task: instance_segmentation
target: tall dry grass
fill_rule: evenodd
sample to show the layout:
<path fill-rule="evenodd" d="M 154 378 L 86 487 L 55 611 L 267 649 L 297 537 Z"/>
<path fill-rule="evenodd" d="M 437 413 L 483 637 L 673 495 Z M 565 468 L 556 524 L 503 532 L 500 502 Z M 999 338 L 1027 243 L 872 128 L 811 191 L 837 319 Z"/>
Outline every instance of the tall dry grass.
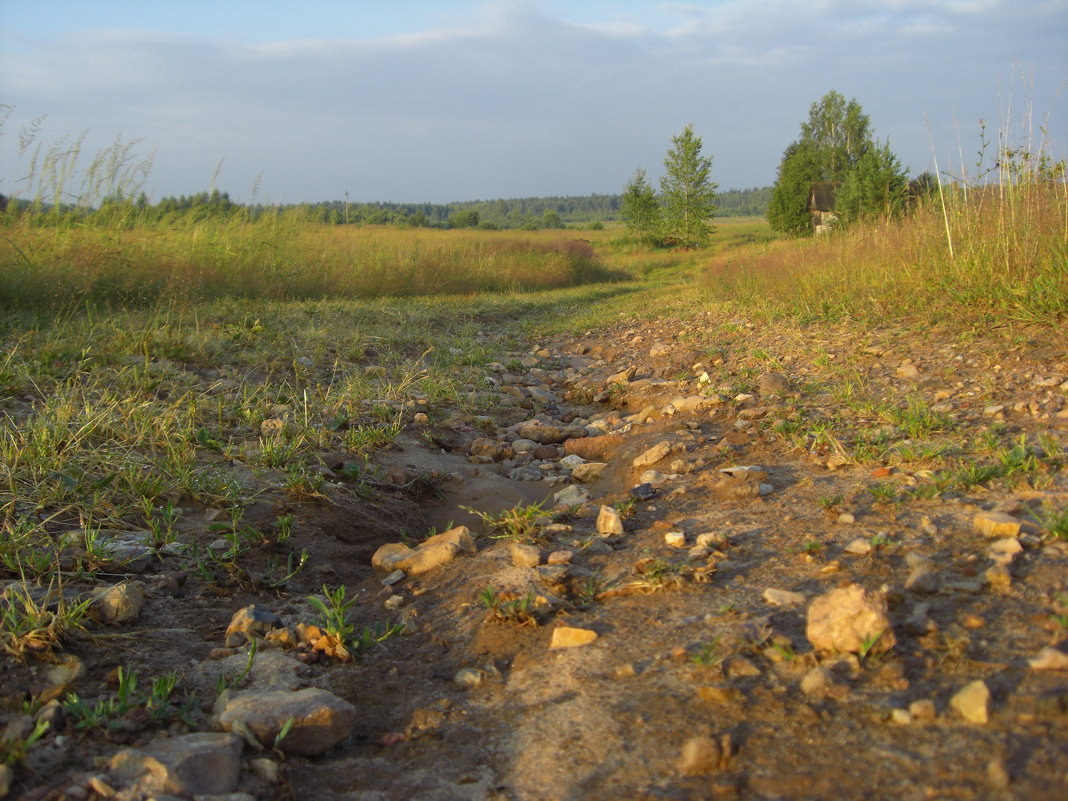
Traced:
<path fill-rule="evenodd" d="M 217 220 L 175 225 L 154 224 L 127 228 L 83 225 L 43 226 L 18 218 L 0 232 L 0 304 L 51 307 L 88 302 L 127 305 L 149 304 L 162 299 L 195 301 L 223 297 L 285 299 L 354 298 L 551 289 L 618 277 L 603 266 L 589 243 L 557 232 L 548 237 L 511 233 L 327 226 L 267 217 L 258 221 Z"/>
<path fill-rule="evenodd" d="M 918 203 L 906 216 L 803 241 L 769 243 L 760 247 L 714 256 L 700 279 L 711 299 L 736 303 L 762 314 L 816 319 L 841 317 L 876 318 L 892 314 L 916 314 L 932 317 L 965 313 L 1024 321 L 1054 321 L 1068 318 L 1068 189 L 1063 162 L 1053 163 L 1046 156 L 1017 149 L 1003 151 L 987 181 L 977 186 L 955 181 Z"/>

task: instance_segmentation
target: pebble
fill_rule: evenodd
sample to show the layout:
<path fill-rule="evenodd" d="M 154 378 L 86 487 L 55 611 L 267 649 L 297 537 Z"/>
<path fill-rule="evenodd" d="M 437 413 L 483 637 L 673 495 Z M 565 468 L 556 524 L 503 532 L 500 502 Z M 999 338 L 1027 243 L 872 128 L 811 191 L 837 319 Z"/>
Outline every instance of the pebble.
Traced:
<path fill-rule="evenodd" d="M 938 588 L 938 580 L 937 575 L 930 567 L 922 566 L 913 570 L 906 580 L 905 585 L 906 590 L 917 593 L 928 594 L 936 592 Z"/>
<path fill-rule="evenodd" d="M 241 766 L 242 741 L 240 737 L 227 733 L 195 733 L 178 737 L 155 740 L 141 749 L 123 748 L 110 759 L 109 766 L 111 775 L 127 782 L 137 782 L 140 792 L 188 797 L 199 795 L 214 795 L 232 792 L 237 787 Z"/>
<path fill-rule="evenodd" d="M 845 546 L 844 552 L 855 555 L 868 555 L 873 549 L 873 547 L 868 539 L 862 538 L 856 538 Z"/>
<path fill-rule="evenodd" d="M 679 761 L 679 771 L 684 775 L 707 775 L 719 771 L 723 753 L 720 744 L 715 740 L 709 737 L 694 737 L 687 740 L 682 746 Z"/>
<path fill-rule="evenodd" d="M 541 554 L 540 550 L 537 546 L 515 542 L 511 542 L 510 547 L 511 559 L 514 566 L 522 568 L 530 568 L 537 567 L 541 561 Z"/>
<path fill-rule="evenodd" d="M 618 511 L 614 506 L 602 505 L 599 512 L 596 523 L 596 531 L 602 537 L 622 535 L 624 531 L 622 519 Z"/>
<path fill-rule="evenodd" d="M 936 719 L 937 715 L 937 709 L 934 701 L 930 699 L 918 699 L 909 704 L 908 710 L 912 718 L 921 721 L 932 721 Z"/>
<path fill-rule="evenodd" d="M 591 500 L 592 496 L 590 492 L 584 488 L 577 486 L 571 485 L 553 495 L 553 500 L 555 508 L 566 507 L 576 508 Z"/>
<path fill-rule="evenodd" d="M 598 636 L 597 632 L 588 629 L 566 626 L 557 626 L 553 631 L 549 649 L 559 649 L 585 646 L 595 641 Z"/>
<path fill-rule="evenodd" d="M 684 533 L 680 531 L 671 531 L 664 534 L 664 540 L 667 545 L 674 548 L 683 548 L 686 544 L 686 537 Z"/>
<path fill-rule="evenodd" d="M 766 602 L 774 606 L 790 607 L 804 604 L 806 600 L 806 596 L 801 593 L 773 588 L 768 588 L 763 592 L 763 597 Z"/>
<path fill-rule="evenodd" d="M 1037 654 L 1029 660 L 1029 664 L 1032 670 L 1040 671 L 1059 670 L 1068 670 L 1068 654 L 1058 648 L 1051 646 L 1046 646 L 1039 650 Z"/>
<path fill-rule="evenodd" d="M 989 719 L 989 709 L 991 694 L 985 683 L 981 680 L 976 680 L 966 685 L 952 696 L 950 706 L 967 721 L 981 725 L 987 723 Z"/>
<path fill-rule="evenodd" d="M 134 582 L 122 582 L 110 587 L 102 588 L 95 592 L 90 607 L 90 611 L 94 618 L 103 623 L 111 625 L 119 625 L 135 621 L 139 618 L 144 604 L 144 594 L 140 586 Z"/>
<path fill-rule="evenodd" d="M 325 690 L 317 688 L 306 688 L 298 691 L 275 691 L 238 693 L 226 700 L 219 718 L 220 725 L 226 730 L 248 729 L 262 745 L 271 747 L 283 726 L 292 718 L 293 724 L 280 746 L 284 752 L 312 756 L 325 752 L 349 736 L 356 722 L 356 709 L 348 702 Z"/>
<path fill-rule="evenodd" d="M 475 668 L 463 668 L 454 675 L 453 682 L 459 686 L 467 688 L 474 688 L 479 686 L 482 682 L 484 678 L 483 672 Z"/>
<path fill-rule="evenodd" d="M 1003 512 L 981 512 L 973 517 L 973 528 L 976 532 L 992 538 L 998 538 L 1017 537 L 1021 532 L 1022 523 L 1014 517 Z"/>
<path fill-rule="evenodd" d="M 649 467 L 665 458 L 675 450 L 676 444 L 670 441 L 665 440 L 658 443 L 641 454 L 633 460 L 632 466 L 638 468 Z"/>

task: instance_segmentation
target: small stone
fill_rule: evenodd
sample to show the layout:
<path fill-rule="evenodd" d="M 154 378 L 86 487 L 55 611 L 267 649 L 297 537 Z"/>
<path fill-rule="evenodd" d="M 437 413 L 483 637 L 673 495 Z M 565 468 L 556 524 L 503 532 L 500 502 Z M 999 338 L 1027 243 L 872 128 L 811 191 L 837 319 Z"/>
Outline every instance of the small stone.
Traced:
<path fill-rule="evenodd" d="M 686 546 L 686 538 L 684 532 L 678 531 L 672 531 L 664 533 L 664 540 L 667 545 L 674 548 L 681 548 Z"/>
<path fill-rule="evenodd" d="M 0 799 L 8 797 L 14 776 L 13 768 L 5 763 L 0 763 Z"/>
<path fill-rule="evenodd" d="M 844 552 L 855 555 L 867 555 L 873 550 L 873 546 L 869 540 L 864 538 L 856 538 L 845 546 Z"/>
<path fill-rule="evenodd" d="M 915 365 L 908 362 L 905 362 L 898 367 L 896 373 L 903 378 L 915 378 L 919 376 L 919 370 Z"/>
<path fill-rule="evenodd" d="M 655 445 L 633 459 L 632 466 L 636 468 L 642 468 L 649 467 L 664 459 L 672 452 L 673 444 L 665 440 Z"/>
<path fill-rule="evenodd" d="M 709 737 L 694 737 L 689 739 L 683 744 L 679 761 L 679 771 L 684 775 L 708 775 L 719 770 L 723 754 L 720 744 L 715 740 Z"/>
<path fill-rule="evenodd" d="M 990 691 L 982 680 L 977 680 L 970 683 L 954 694 L 950 701 L 950 706 L 955 710 L 967 721 L 978 724 L 986 724 L 989 719 L 989 708 L 991 697 Z"/>
<path fill-rule="evenodd" d="M 570 563 L 574 557 L 573 551 L 565 549 L 554 551 L 547 556 L 546 564 L 550 566 L 561 565 L 565 565 Z"/>
<path fill-rule="evenodd" d="M 1042 671 L 1049 670 L 1068 670 L 1068 654 L 1053 646 L 1046 646 L 1039 650 L 1037 654 L 1029 660 L 1029 664 L 1032 670 Z"/>
<path fill-rule="evenodd" d="M 997 563 L 1007 567 L 1014 561 L 1017 555 L 1023 551 L 1023 546 L 1017 538 L 1012 537 L 998 540 L 990 544 L 988 551 L 991 558 Z"/>
<path fill-rule="evenodd" d="M 657 492 L 655 488 L 651 484 L 645 483 L 641 483 L 630 489 L 630 496 L 639 501 L 647 501 L 656 496 Z"/>
<path fill-rule="evenodd" d="M 249 767 L 254 775 L 271 784 L 277 783 L 281 777 L 281 769 L 279 764 L 270 758 L 260 758 L 252 759 L 249 763 Z"/>
<path fill-rule="evenodd" d="M 603 462 L 585 462 L 572 469 L 572 478 L 577 481 L 584 483 L 590 483 L 599 480 L 603 475 L 608 465 Z"/>
<path fill-rule="evenodd" d="M 87 785 L 89 789 L 98 796 L 102 798 L 113 798 L 116 794 L 116 790 L 102 778 L 94 775 L 88 780 Z"/>
<path fill-rule="evenodd" d="M 985 571 L 984 576 L 988 585 L 993 590 L 1000 593 L 1007 593 L 1011 590 L 1012 576 L 1008 568 L 1002 564 L 994 564 Z"/>
<path fill-rule="evenodd" d="M 973 529 L 979 533 L 992 538 L 1005 538 L 1018 536 L 1021 532 L 1022 522 L 1010 515 L 1002 512 L 981 512 L 973 517 Z"/>
<path fill-rule="evenodd" d="M 700 699 L 707 702 L 717 704 L 738 704 L 744 701 L 744 694 L 737 688 L 727 685 L 711 685 L 707 686 L 702 686 L 697 688 L 697 694 Z"/>
<path fill-rule="evenodd" d="M 624 531 L 622 519 L 618 511 L 614 506 L 602 505 L 599 512 L 596 523 L 596 529 L 598 534 L 603 537 L 622 535 Z"/>
<path fill-rule="evenodd" d="M 741 678 L 752 677 L 761 675 L 761 670 L 749 659 L 741 655 L 736 654 L 728 658 L 724 663 L 724 669 L 725 675 L 729 678 Z"/>
<path fill-rule="evenodd" d="M 762 395 L 784 395 L 790 391 L 790 383 L 786 376 L 777 372 L 770 372 L 759 377 L 757 383 L 758 389 Z"/>
<path fill-rule="evenodd" d="M 252 638 L 257 636 L 262 637 L 273 629 L 281 627 L 284 623 L 277 614 L 263 605 L 252 604 L 236 611 L 232 616 L 225 633 L 225 646 L 230 647 L 239 647 Z"/>
<path fill-rule="evenodd" d="M 773 588 L 769 588 L 764 591 L 763 597 L 766 602 L 774 606 L 782 606 L 787 607 L 800 605 L 805 603 L 806 597 L 801 593 Z"/>
<path fill-rule="evenodd" d="M 912 714 L 906 709 L 896 708 L 891 711 L 891 721 L 898 725 L 908 725 L 912 723 Z"/>
<path fill-rule="evenodd" d="M 579 507 L 589 501 L 592 497 L 591 493 L 583 487 L 572 485 L 554 494 L 553 498 L 554 506 L 558 508 L 564 507 L 575 508 Z"/>
<path fill-rule="evenodd" d="M 1003 790 L 1007 789 L 1011 782 L 1011 777 L 1003 759 L 996 757 L 987 762 L 987 775 L 989 783 L 994 789 Z"/>
<path fill-rule="evenodd" d="M 541 561 L 541 553 L 539 548 L 534 545 L 512 542 L 510 546 L 511 559 L 514 566 L 524 568 L 532 568 L 538 566 Z"/>
<path fill-rule="evenodd" d="M 466 688 L 473 688 L 477 687 L 482 683 L 484 676 L 483 671 L 473 668 L 463 668 L 454 675 L 453 682 L 459 686 Z"/>
<path fill-rule="evenodd" d="M 423 412 L 417 412 L 413 417 L 413 424 L 417 426 L 424 427 L 428 425 L 430 421 L 427 414 Z"/>
<path fill-rule="evenodd" d="M 807 696 L 822 696 L 827 690 L 832 683 L 830 672 L 827 668 L 820 666 L 812 669 L 803 677 L 800 683 L 800 690 Z"/>
<path fill-rule="evenodd" d="M 937 715 L 937 709 L 934 701 L 930 699 L 919 699 L 909 704 L 908 710 L 912 718 L 921 721 L 932 721 L 936 719 Z"/>
<path fill-rule="evenodd" d="M 597 632 L 591 630 L 566 626 L 558 626 L 554 629 L 549 649 L 559 649 L 585 646 L 595 641 L 598 636 Z"/>
<path fill-rule="evenodd" d="M 102 588 L 94 593 L 90 607 L 90 611 L 94 618 L 103 623 L 111 625 L 119 625 L 137 620 L 140 615 L 144 602 L 144 594 L 140 586 L 133 582 L 122 582 L 110 587 Z"/>
<path fill-rule="evenodd" d="M 905 589 L 912 592 L 927 594 L 936 592 L 938 587 L 938 581 L 937 574 L 930 567 L 921 566 L 913 570 L 905 581 Z"/>
<path fill-rule="evenodd" d="M 381 546 L 372 557 L 372 566 L 380 570 L 391 572 L 398 569 L 412 575 L 417 575 L 428 572 L 451 561 L 461 554 L 470 554 L 476 551 L 474 540 L 466 526 L 460 526 L 429 538 L 413 549 L 403 543 L 391 543 Z"/>
<path fill-rule="evenodd" d="M 838 515 L 836 522 L 840 524 L 852 524 L 856 522 L 856 517 L 852 513 L 844 512 Z"/>

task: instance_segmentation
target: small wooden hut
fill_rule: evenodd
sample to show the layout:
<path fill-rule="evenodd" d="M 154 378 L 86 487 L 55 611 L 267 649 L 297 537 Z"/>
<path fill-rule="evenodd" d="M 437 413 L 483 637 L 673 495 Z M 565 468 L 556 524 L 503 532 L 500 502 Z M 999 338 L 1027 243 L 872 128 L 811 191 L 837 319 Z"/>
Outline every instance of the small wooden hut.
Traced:
<path fill-rule="evenodd" d="M 807 207 L 811 216 L 814 233 L 819 234 L 828 232 L 834 228 L 838 219 L 835 209 L 836 192 L 841 182 L 817 182 L 812 184 L 809 195 Z"/>

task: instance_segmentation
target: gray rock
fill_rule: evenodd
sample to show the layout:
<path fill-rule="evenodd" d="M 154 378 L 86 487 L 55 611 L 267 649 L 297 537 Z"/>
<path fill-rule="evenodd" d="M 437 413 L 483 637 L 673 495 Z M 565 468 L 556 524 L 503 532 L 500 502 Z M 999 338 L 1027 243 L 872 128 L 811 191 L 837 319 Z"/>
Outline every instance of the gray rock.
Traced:
<path fill-rule="evenodd" d="M 936 592 L 938 588 L 938 581 L 937 574 L 929 567 L 922 566 L 913 570 L 905 581 L 905 589 L 912 592 L 928 594 Z"/>
<path fill-rule="evenodd" d="M 606 463 L 602 462 L 585 462 L 576 466 L 572 470 L 572 477 L 577 481 L 585 483 L 590 483 L 599 480 L 603 475 L 607 467 Z"/>
<path fill-rule="evenodd" d="M 1068 670 L 1068 654 L 1053 646 L 1046 646 L 1039 650 L 1037 654 L 1029 660 L 1029 664 L 1032 670 L 1042 671 L 1047 670 Z"/>
<path fill-rule="evenodd" d="M 111 774 L 118 779 L 136 783 L 141 792 L 158 794 L 163 793 L 184 797 L 229 793 L 236 789 L 241 767 L 242 739 L 232 734 L 210 733 L 195 733 L 179 737 L 157 740 L 142 749 L 122 749 L 111 758 L 109 766 Z"/>
<path fill-rule="evenodd" d="M 764 591 L 763 597 L 766 602 L 774 606 L 782 606 L 787 607 L 800 605 L 805 603 L 806 597 L 801 593 L 773 588 L 769 588 Z"/>
<path fill-rule="evenodd" d="M 554 494 L 553 499 L 555 507 L 579 507 L 590 500 L 592 496 L 590 492 L 584 488 L 572 485 Z"/>
<path fill-rule="evenodd" d="M 356 711 L 353 705 L 329 692 L 318 688 L 307 688 L 295 692 L 281 691 L 238 693 L 230 697 L 219 717 L 220 725 L 227 731 L 248 731 L 264 746 L 270 748 L 287 722 L 292 719 L 293 723 L 288 733 L 278 746 L 284 752 L 312 756 L 325 752 L 349 736 L 356 721 Z"/>

